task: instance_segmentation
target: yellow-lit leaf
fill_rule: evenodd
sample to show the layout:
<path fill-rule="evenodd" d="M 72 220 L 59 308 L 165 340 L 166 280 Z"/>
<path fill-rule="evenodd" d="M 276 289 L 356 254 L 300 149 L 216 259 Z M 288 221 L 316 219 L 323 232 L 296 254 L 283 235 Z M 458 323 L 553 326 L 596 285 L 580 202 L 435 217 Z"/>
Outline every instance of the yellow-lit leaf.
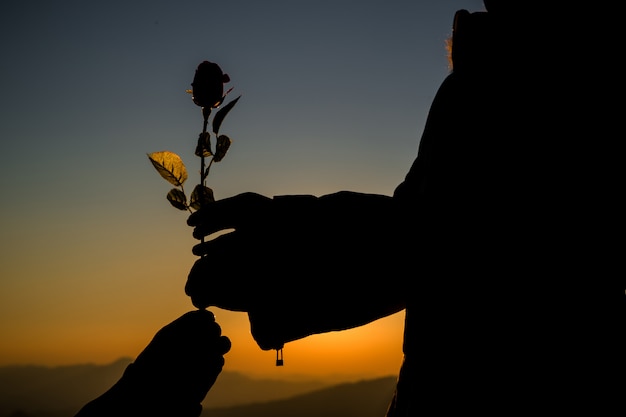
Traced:
<path fill-rule="evenodd" d="M 175 189 L 171 189 L 167 195 L 167 200 L 176 208 L 183 210 L 187 210 L 186 196 L 182 190 L 174 188 Z"/>
<path fill-rule="evenodd" d="M 213 190 L 211 188 L 198 184 L 194 189 L 191 195 L 190 200 L 190 205 L 193 209 L 197 210 L 206 205 L 210 203 L 215 201 L 214 196 Z"/>
<path fill-rule="evenodd" d="M 173 185 L 180 186 L 185 182 L 188 177 L 186 168 L 181 158 L 175 153 L 168 151 L 164 151 L 149 153 L 148 157 L 150 161 L 162 177 Z"/>

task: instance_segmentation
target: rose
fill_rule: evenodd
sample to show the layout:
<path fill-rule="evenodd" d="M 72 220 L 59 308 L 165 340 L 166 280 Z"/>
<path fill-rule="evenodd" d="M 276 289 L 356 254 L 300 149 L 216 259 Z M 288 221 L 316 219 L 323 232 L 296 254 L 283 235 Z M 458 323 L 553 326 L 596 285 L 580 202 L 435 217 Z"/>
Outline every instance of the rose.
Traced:
<path fill-rule="evenodd" d="M 205 184 L 212 164 L 222 161 L 230 146 L 231 140 L 229 136 L 220 133 L 220 128 L 226 116 L 236 104 L 241 96 L 222 106 L 226 96 L 232 89 L 232 87 L 224 93 L 224 83 L 230 82 L 230 78 L 217 64 L 207 61 L 202 61 L 197 67 L 192 84 L 193 90 L 186 90 L 192 97 L 194 103 L 202 108 L 203 122 L 203 128 L 198 138 L 195 153 L 201 159 L 200 174 L 200 183 L 196 185 L 188 200 L 183 186 L 188 177 L 186 167 L 179 155 L 170 151 L 153 152 L 148 154 L 148 158 L 154 167 L 163 178 L 176 187 L 170 190 L 167 195 L 167 199 L 176 209 L 189 211 L 198 210 L 202 206 L 214 201 L 213 190 Z M 211 131 L 207 130 L 209 120 L 212 110 L 218 108 L 211 123 Z M 215 151 L 212 150 L 211 136 L 215 141 Z M 211 158 L 207 167 L 205 163 L 205 158 Z"/>
<path fill-rule="evenodd" d="M 223 86 L 231 80 L 228 74 L 224 74 L 221 68 L 215 63 L 207 61 L 203 61 L 197 67 L 192 84 L 192 98 L 194 103 L 201 107 L 209 109 L 218 107 L 223 101 L 225 97 Z"/>

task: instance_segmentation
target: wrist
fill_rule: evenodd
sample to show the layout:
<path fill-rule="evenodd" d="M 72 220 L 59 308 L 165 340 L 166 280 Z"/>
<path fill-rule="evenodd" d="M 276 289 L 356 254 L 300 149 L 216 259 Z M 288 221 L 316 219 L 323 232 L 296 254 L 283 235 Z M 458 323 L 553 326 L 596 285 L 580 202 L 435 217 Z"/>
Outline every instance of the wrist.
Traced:
<path fill-rule="evenodd" d="M 103 394 L 85 405 L 74 417 L 103 417 L 107 416 L 126 417 L 146 416 L 163 417 L 179 416 L 184 417 L 196 417 L 200 416 L 202 409 L 200 402 L 194 401 L 178 401 L 177 396 L 166 390 L 167 384 L 160 384 L 158 380 L 142 373 L 135 363 L 131 363 L 126 368 L 121 378 L 108 390 Z"/>

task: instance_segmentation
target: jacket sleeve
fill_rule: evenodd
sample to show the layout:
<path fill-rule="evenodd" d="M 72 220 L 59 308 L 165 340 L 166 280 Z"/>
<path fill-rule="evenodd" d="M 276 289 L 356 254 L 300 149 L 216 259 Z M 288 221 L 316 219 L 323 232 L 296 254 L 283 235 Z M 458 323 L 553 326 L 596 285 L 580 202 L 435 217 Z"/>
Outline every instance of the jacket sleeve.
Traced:
<path fill-rule="evenodd" d="M 282 216 L 298 216 L 298 229 L 284 232 L 283 236 L 293 237 L 291 244 L 286 246 L 282 262 L 273 266 L 276 277 L 290 277 L 281 279 L 269 277 L 266 282 L 271 290 L 265 302 L 248 312 L 253 338 L 263 350 L 279 349 L 285 343 L 315 334 L 343 330 L 360 326 L 403 310 L 405 305 L 403 289 L 406 271 L 405 264 L 398 260 L 398 249 L 402 244 L 398 231 L 395 201 L 389 196 L 342 191 L 320 197 L 290 196 L 274 197 Z"/>

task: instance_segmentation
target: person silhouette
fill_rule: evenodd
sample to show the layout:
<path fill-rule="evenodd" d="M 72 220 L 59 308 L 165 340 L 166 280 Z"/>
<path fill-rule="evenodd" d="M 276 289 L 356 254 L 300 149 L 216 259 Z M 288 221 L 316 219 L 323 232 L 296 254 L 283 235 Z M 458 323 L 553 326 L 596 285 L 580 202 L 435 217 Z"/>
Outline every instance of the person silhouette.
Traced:
<path fill-rule="evenodd" d="M 518 395 L 512 381 L 524 370 L 536 369 L 531 347 L 520 357 L 522 328 L 534 322 L 524 307 L 528 295 L 513 276 L 522 273 L 520 247 L 528 218 L 520 216 L 524 190 L 520 175 L 523 170 L 520 155 L 520 100 L 527 92 L 505 44 L 514 40 L 504 37 L 508 16 L 499 2 L 485 2 L 486 12 L 456 11 L 449 51 L 452 67 L 433 100 L 419 145 L 417 157 L 403 181 L 390 196 L 344 191 L 321 196 L 295 195 L 268 197 L 249 192 L 220 200 L 188 217 L 195 238 L 202 239 L 227 228 L 235 231 L 198 243 L 192 251 L 201 257 L 192 266 L 185 288 L 194 305 L 202 309 L 211 306 L 248 313 L 252 335 L 261 349 L 280 349 L 287 343 L 310 335 L 358 327 L 403 310 L 405 314 L 403 361 L 386 417 L 411 416 L 435 406 L 442 416 L 474 408 L 486 413 L 501 409 L 500 401 L 516 401 Z M 519 362 L 503 367 L 512 357 L 519 357 Z"/>
<path fill-rule="evenodd" d="M 550 147 L 541 131 L 552 133 L 558 128 L 547 113 L 545 82 L 545 62 L 538 58 L 537 33 L 531 37 L 529 30 L 541 31 L 522 6 L 525 2 L 484 0 L 485 11 L 458 10 L 454 16 L 450 49 L 451 70 L 435 94 L 419 144 L 417 156 L 404 179 L 389 196 L 344 190 L 321 196 L 305 195 L 265 196 L 249 191 L 214 202 L 189 216 L 187 222 L 200 242 L 191 249 L 198 257 L 189 271 L 184 289 L 201 316 L 208 306 L 248 313 L 251 333 L 261 350 L 282 349 L 286 343 L 316 334 L 354 328 L 404 310 L 403 360 L 386 416 L 445 415 L 473 412 L 489 415 L 548 412 L 553 413 L 601 406 L 592 393 L 600 378 L 578 342 L 581 322 L 554 278 L 560 270 L 552 248 L 562 242 L 555 227 L 544 227 L 558 210 L 550 206 L 554 180 L 544 168 L 542 150 Z M 190 414 L 199 413 L 198 400 L 206 393 L 221 370 L 223 350 L 212 350 L 213 356 L 194 355 L 215 365 L 194 371 L 192 360 L 182 368 L 200 377 L 184 384 L 197 394 L 192 399 L 182 389 L 168 396 Z M 77 417 L 98 416 L 98 409 L 115 409 L 123 395 L 106 396 Z M 167 349 L 154 348 L 153 361 L 142 366 L 146 372 L 172 360 Z M 131 392 L 146 380 L 123 375 L 121 391 Z M 144 398 L 161 399 L 153 383 L 141 393 Z M 570 366 L 573 353 L 579 353 L 577 367 Z M 181 380 L 176 376 L 163 384 L 176 384 Z M 150 415 L 186 415 L 175 412 Z"/>

